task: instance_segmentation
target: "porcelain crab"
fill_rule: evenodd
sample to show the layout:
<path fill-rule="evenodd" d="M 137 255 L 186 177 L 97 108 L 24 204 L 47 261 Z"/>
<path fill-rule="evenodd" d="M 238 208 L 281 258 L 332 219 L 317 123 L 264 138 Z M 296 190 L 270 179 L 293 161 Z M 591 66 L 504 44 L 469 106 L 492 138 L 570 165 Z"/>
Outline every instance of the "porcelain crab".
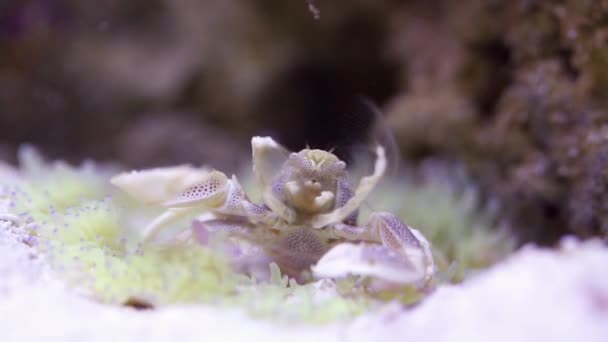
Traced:
<path fill-rule="evenodd" d="M 142 233 L 143 243 L 153 243 L 158 233 L 175 220 L 189 214 L 204 212 L 202 216 L 196 219 L 199 227 L 207 232 L 224 232 L 234 238 L 243 239 L 261 247 L 270 258 L 279 265 L 282 272 L 299 279 L 306 273 L 318 278 L 332 278 L 351 274 L 370 277 L 397 284 L 425 284 L 436 271 L 429 243 L 420 232 L 409 227 L 393 214 L 386 212 L 372 212 L 365 224 L 357 225 L 358 210 L 384 174 L 387 166 L 384 148 L 378 145 L 375 150 L 376 158 L 372 174 L 361 178 L 356 188 L 352 186 L 345 162 L 326 150 L 306 149 L 291 153 L 269 137 L 252 137 L 253 174 L 261 192 L 262 204 L 251 202 L 234 175 L 230 178 L 218 170 L 181 166 L 129 172 L 117 175 L 110 182 L 141 202 L 167 207 L 166 211 L 154 220 Z"/>

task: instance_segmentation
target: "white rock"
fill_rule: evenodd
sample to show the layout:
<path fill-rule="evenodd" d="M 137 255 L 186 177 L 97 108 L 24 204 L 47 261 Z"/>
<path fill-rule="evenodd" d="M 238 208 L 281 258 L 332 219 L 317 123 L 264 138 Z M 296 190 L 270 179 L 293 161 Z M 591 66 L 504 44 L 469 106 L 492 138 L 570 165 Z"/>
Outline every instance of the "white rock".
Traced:
<path fill-rule="evenodd" d="M 608 341 L 608 249 L 597 241 L 574 244 L 568 239 L 568 249 L 560 251 L 545 250 L 532 247 L 525 248 L 505 262 L 459 286 L 441 287 L 421 305 L 406 313 L 396 314 L 392 313 L 373 319 L 361 319 L 349 329 L 348 338 L 354 341 L 370 340 L 374 335 L 393 339 L 398 336 L 409 341 L 554 341 Z"/>

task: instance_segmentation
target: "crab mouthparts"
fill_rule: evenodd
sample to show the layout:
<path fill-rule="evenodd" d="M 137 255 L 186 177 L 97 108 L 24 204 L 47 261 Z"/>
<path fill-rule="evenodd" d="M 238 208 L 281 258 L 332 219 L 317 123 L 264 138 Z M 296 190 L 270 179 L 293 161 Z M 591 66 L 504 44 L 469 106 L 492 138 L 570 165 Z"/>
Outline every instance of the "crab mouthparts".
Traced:
<path fill-rule="evenodd" d="M 309 180 L 303 183 L 299 183 L 295 181 L 290 181 L 285 184 L 287 192 L 293 204 L 296 208 L 309 213 L 315 213 L 329 209 L 329 208 L 333 202 L 335 195 L 330 191 L 321 191 L 321 184 L 313 180 Z"/>

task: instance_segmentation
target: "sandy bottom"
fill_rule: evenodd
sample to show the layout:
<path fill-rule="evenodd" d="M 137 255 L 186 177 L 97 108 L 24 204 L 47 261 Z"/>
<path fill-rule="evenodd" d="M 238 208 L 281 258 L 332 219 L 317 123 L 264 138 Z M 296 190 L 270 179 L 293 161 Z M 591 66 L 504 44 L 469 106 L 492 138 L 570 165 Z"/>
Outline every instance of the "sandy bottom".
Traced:
<path fill-rule="evenodd" d="M 572 240 L 565 241 L 559 251 L 544 250 L 533 247 L 524 248 L 504 262 L 470 280 L 465 285 L 441 287 L 422 304 L 410 310 L 404 310 L 394 305 L 389 305 L 379 313 L 358 318 L 351 322 L 338 323 L 327 326 L 288 326 L 252 319 L 239 310 L 220 309 L 208 306 L 174 306 L 156 310 L 142 311 L 99 304 L 66 287 L 55 277 L 42 258 L 19 240 L 18 234 L 11 232 L 9 221 L 0 221 L 0 341 L 136 341 L 290 341 L 467 341 L 608 341 L 608 248 L 599 242 L 580 243 Z"/>

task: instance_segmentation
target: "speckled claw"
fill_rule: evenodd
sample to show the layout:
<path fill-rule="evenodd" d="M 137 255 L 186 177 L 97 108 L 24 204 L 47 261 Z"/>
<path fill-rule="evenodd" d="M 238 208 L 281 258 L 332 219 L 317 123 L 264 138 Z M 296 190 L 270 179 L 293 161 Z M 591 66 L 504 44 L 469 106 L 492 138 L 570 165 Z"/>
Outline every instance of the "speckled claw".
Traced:
<path fill-rule="evenodd" d="M 336 245 L 324 255 L 312 269 L 314 274 L 318 277 L 342 277 L 350 274 L 371 277 L 394 283 L 407 284 L 424 284 L 432 277 L 435 271 L 435 266 L 428 241 L 416 230 L 409 227 L 390 213 L 378 212 L 372 214 L 367 224 L 363 227 L 358 227 L 340 224 L 333 227 L 335 234 L 351 240 L 378 241 L 382 244 L 364 242 L 360 243 L 344 243 Z"/>
<path fill-rule="evenodd" d="M 128 194 L 133 198 L 138 201 L 146 204 L 159 205 L 174 198 L 182 192 L 193 186 L 202 182 L 209 174 L 211 170 L 204 168 L 196 168 L 186 165 L 156 168 L 146 170 L 125 172 L 115 176 L 109 181 L 115 186 Z"/>
<path fill-rule="evenodd" d="M 352 275 L 366 276 L 380 279 L 395 283 L 408 284 L 424 281 L 426 276 L 424 272 L 424 262 L 420 256 L 423 253 L 413 252 L 410 259 L 405 258 L 391 250 L 381 245 L 366 243 L 355 244 L 347 243 L 342 243 L 334 247 L 323 256 L 312 269 L 314 275 L 319 278 L 337 278 Z"/>
<path fill-rule="evenodd" d="M 202 206 L 210 208 L 215 208 L 220 206 L 224 203 L 232 185 L 230 180 L 226 176 L 225 174 L 219 171 L 214 170 L 209 172 L 201 179 L 197 182 L 184 189 L 168 200 L 162 203 L 164 207 L 183 207 Z"/>
<path fill-rule="evenodd" d="M 197 169 L 187 166 L 177 166 L 179 167 L 160 168 L 120 174 L 110 180 L 113 184 L 141 202 L 163 206 L 168 209 L 152 221 L 142 232 L 143 242 L 149 242 L 155 239 L 159 232 L 172 223 L 186 216 L 202 211 L 210 211 L 217 215 L 224 216 L 254 217 L 259 216 L 259 220 L 267 219 L 268 213 L 248 201 L 244 192 L 235 176 L 229 179 L 225 174 L 217 170 Z"/>

